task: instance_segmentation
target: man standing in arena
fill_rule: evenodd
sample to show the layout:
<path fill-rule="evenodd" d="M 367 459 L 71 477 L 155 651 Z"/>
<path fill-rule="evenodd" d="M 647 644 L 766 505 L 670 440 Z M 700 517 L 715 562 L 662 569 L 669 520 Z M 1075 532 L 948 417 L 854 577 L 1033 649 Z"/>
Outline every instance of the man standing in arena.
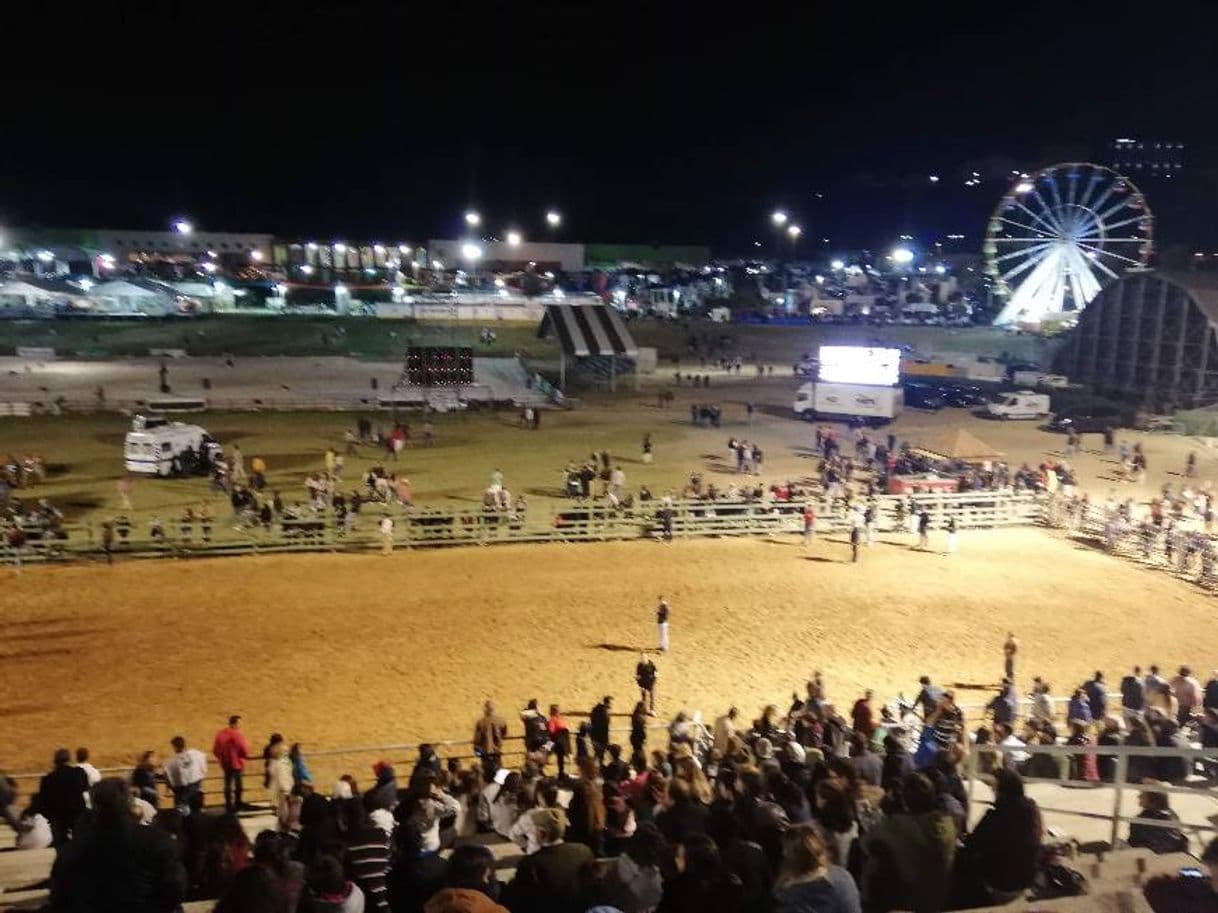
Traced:
<path fill-rule="evenodd" d="M 1008 632 L 1007 638 L 1003 645 L 1004 661 L 1004 676 L 1014 682 L 1015 674 L 1015 663 L 1019 647 L 1018 642 L 1013 632 Z"/>
<path fill-rule="evenodd" d="M 641 692 L 641 700 L 647 704 L 649 715 L 655 715 L 655 689 L 658 673 L 656 666 L 645 653 L 640 653 L 639 661 L 636 667 L 636 680 Z"/>
<path fill-rule="evenodd" d="M 492 701 L 485 701 L 483 714 L 476 722 L 473 737 L 473 746 L 475 754 L 481 758 L 485 778 L 488 783 L 492 780 L 500 766 L 502 744 L 507 734 L 506 722 L 497 716 Z"/>
<path fill-rule="evenodd" d="M 610 737 L 610 718 L 612 703 L 612 696 L 605 695 L 601 701 L 593 707 L 589 714 L 589 733 L 594 755 L 598 765 L 603 763 L 604 755 L 608 748 Z"/>
<path fill-rule="evenodd" d="M 926 550 L 929 546 L 929 531 L 931 522 L 929 512 L 924 508 L 918 516 L 917 527 L 919 536 L 918 541 L 917 548 L 921 550 Z"/>
<path fill-rule="evenodd" d="M 669 616 L 670 612 L 669 607 L 663 596 L 660 596 L 656 610 L 656 619 L 658 631 L 658 649 L 662 652 L 667 652 L 669 644 Z"/>
<path fill-rule="evenodd" d="M 224 774 L 224 795 L 226 812 L 237 813 L 242 807 L 244 761 L 250 757 L 247 741 L 240 729 L 241 718 L 238 714 L 229 717 L 228 726 L 217 733 L 213 743 L 213 754 L 219 762 Z"/>

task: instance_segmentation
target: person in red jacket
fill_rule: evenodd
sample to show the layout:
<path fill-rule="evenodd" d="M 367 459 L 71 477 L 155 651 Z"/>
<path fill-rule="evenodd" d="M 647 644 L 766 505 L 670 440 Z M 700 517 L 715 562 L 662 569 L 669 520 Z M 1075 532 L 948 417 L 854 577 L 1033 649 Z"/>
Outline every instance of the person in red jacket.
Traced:
<path fill-rule="evenodd" d="M 242 808 L 243 774 L 245 760 L 250 757 L 247 743 L 240 729 L 241 716 L 234 715 L 229 718 L 228 726 L 217 733 L 213 745 L 213 754 L 217 759 L 224 773 L 224 795 L 226 812 L 237 813 Z"/>

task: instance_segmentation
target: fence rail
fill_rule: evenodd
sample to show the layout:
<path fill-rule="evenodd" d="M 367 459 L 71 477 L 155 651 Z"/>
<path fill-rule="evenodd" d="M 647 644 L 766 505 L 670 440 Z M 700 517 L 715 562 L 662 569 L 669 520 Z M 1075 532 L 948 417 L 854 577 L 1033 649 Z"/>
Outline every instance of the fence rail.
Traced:
<path fill-rule="evenodd" d="M 855 518 L 843 500 L 814 499 L 789 501 L 681 500 L 668 507 L 659 501 L 642 502 L 630 507 L 610 508 L 603 504 L 573 500 L 550 515 L 534 508 L 522 513 L 492 509 L 400 508 L 369 501 L 354 524 L 340 522 L 327 512 L 283 519 L 264 527 L 249 516 L 207 522 L 165 520 L 162 535 L 121 518 L 116 519 L 113 555 L 144 558 L 299 552 L 359 552 L 385 546 L 376 528 L 382 513 L 394 517 L 392 547 L 401 548 L 540 542 L 587 542 L 790 534 L 802 532 L 804 506 L 810 502 L 815 510 L 817 535 L 848 531 Z M 940 530 L 952 518 L 961 530 L 1039 524 L 1042 518 L 1042 501 L 1032 494 L 970 492 L 966 493 L 876 497 L 875 533 L 907 532 L 910 513 L 926 509 L 933 527 Z M 11 561 L 62 561 L 103 556 L 101 524 L 66 523 L 52 529 L 29 525 L 25 545 L 6 550 Z"/>

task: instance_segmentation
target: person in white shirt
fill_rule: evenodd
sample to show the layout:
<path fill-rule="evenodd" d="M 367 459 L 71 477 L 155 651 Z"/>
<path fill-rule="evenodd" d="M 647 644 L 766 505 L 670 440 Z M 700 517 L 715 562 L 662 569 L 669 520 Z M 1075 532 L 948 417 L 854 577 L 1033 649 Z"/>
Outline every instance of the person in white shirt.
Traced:
<path fill-rule="evenodd" d="M 1031 695 L 1032 700 L 1031 719 L 1038 722 L 1052 722 L 1054 718 L 1054 704 L 1050 693 L 1050 685 L 1038 677 L 1034 682 L 1033 691 Z"/>
<path fill-rule="evenodd" d="M 208 769 L 206 755 L 198 749 L 188 748 L 185 739 L 181 736 L 176 736 L 170 741 L 175 753 L 164 763 L 163 770 L 166 781 L 173 791 L 175 808 L 183 815 L 189 814 L 191 796 L 200 791 Z"/>
<path fill-rule="evenodd" d="M 102 779 L 100 772 L 89 762 L 89 750 L 84 747 L 78 747 L 75 752 L 76 766 L 85 772 L 90 788 Z"/>
<path fill-rule="evenodd" d="M 393 550 L 393 538 L 394 522 L 390 516 L 384 515 L 380 521 L 379 526 L 379 531 L 382 542 L 382 555 L 390 555 Z"/>

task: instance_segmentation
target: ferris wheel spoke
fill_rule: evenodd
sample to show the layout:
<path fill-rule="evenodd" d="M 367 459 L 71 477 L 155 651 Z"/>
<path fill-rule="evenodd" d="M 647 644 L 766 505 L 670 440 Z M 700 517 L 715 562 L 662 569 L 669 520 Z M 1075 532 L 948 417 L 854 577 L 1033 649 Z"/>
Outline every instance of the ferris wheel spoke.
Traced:
<path fill-rule="evenodd" d="M 1083 194 L 1078 200 L 1077 205 L 1080 209 L 1087 210 L 1088 206 L 1088 200 L 1103 177 L 1100 172 L 1093 172 L 1088 182 Z"/>
<path fill-rule="evenodd" d="M 1028 231 L 1036 233 L 1040 236 L 1048 237 L 1056 233 L 1055 231 L 1040 228 L 1033 225 L 1028 225 L 1008 218 L 1004 216 L 999 216 L 1001 221 Z M 1039 237 L 1030 239 L 1020 239 L 1023 240 L 1039 240 Z"/>
<path fill-rule="evenodd" d="M 1033 253 L 1041 253 L 1053 243 L 1047 241 L 1039 244 L 1024 248 L 1001 255 L 994 258 L 994 263 L 999 263 L 1014 258 L 1027 256 Z"/>
<path fill-rule="evenodd" d="M 1117 182 L 1110 182 L 1101 194 L 1089 207 L 1089 211 L 1094 215 L 1107 201 L 1116 191 L 1117 187 Z"/>
<path fill-rule="evenodd" d="M 1052 252 L 1045 252 L 1038 256 L 1034 256 L 1016 266 L 1012 269 L 1002 274 L 1002 280 L 1007 281 L 1029 270 L 1036 268 L 1039 264 L 1043 264 L 1045 260 L 1053 256 Z"/>
<path fill-rule="evenodd" d="M 1077 243 L 1076 248 L 1095 254 L 1097 258 L 1101 256 L 1111 257 L 1134 266 L 1142 266 L 1142 261 L 1125 256 L 1109 250 L 1080 243 Z"/>
<path fill-rule="evenodd" d="M 1065 226 L 1066 216 L 1065 208 L 1058 188 L 1056 179 L 1049 182 L 1049 189 L 1054 201 L 1053 213 L 1058 224 L 1063 227 Z"/>
<path fill-rule="evenodd" d="M 1074 207 L 1079 178 L 1077 170 L 1070 172 L 1067 176 L 1067 205 L 1072 209 Z"/>
<path fill-rule="evenodd" d="M 1106 224 L 1104 227 L 1106 231 L 1111 231 L 1118 228 L 1124 227 L 1125 225 L 1134 224 L 1142 221 L 1148 218 L 1144 215 L 1137 215 L 1114 223 Z"/>
<path fill-rule="evenodd" d="M 1108 218 L 1124 208 L 1129 208 L 1131 204 L 1128 199 L 1120 199 L 1105 211 L 1097 213 L 1096 218 L 1102 222 L 1106 222 Z"/>
<path fill-rule="evenodd" d="M 1059 234 L 1064 233 L 1064 227 L 1058 214 L 1045 200 L 1041 193 L 1037 190 L 1033 190 L 1033 200 L 1039 207 L 1041 211 L 1038 221 L 1041 221 L 1052 226 L 1052 231 Z"/>

